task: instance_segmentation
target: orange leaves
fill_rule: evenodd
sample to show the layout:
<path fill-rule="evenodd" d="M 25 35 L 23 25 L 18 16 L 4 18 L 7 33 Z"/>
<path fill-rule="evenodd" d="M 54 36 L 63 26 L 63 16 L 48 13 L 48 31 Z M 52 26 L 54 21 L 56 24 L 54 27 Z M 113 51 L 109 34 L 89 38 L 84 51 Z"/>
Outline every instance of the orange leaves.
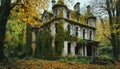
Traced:
<path fill-rule="evenodd" d="M 110 64 L 112 65 L 104 65 L 90 64 L 82 64 L 76 63 L 70 62 L 72 63 L 66 62 L 54 61 L 40 60 L 27 60 L 25 61 L 18 61 L 16 62 L 16 66 L 13 67 L 13 69 L 21 68 L 24 69 L 97 69 L 95 68 L 104 69 L 119 69 L 120 65 L 119 67 L 120 63 L 118 63 L 115 65 Z"/>

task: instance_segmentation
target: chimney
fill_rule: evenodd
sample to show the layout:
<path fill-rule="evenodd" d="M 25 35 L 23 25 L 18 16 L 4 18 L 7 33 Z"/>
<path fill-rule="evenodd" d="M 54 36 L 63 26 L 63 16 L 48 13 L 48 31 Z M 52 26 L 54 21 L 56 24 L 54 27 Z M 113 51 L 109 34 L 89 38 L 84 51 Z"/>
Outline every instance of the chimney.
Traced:
<path fill-rule="evenodd" d="M 77 2 L 74 7 L 74 10 L 78 12 L 79 14 L 80 12 L 80 4 L 81 3 Z"/>
<path fill-rule="evenodd" d="M 87 8 L 87 13 L 90 13 L 90 5 L 88 5 Z"/>
<path fill-rule="evenodd" d="M 56 2 L 55 0 L 50 1 L 52 2 L 52 6 L 54 6 Z"/>

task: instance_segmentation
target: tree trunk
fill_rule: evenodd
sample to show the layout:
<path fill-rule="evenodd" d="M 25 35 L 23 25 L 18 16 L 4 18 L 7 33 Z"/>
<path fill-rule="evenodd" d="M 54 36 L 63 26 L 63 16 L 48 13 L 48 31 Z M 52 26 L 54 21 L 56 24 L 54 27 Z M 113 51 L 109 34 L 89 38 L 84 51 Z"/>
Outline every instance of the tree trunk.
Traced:
<path fill-rule="evenodd" d="M 0 8 L 0 60 L 1 62 L 4 58 L 4 42 L 6 29 L 6 25 L 8 20 L 8 15 L 9 17 L 10 13 L 11 8 L 10 10 L 11 5 L 10 7 L 11 0 L 2 0 L 2 2 Z"/>
<path fill-rule="evenodd" d="M 1 20 L 0 23 L 0 60 L 3 60 L 4 56 L 4 40 L 5 36 L 6 26 L 7 20 L 5 19 L 3 20 Z M 3 25 L 2 26 L 2 24 L 3 24 Z"/>

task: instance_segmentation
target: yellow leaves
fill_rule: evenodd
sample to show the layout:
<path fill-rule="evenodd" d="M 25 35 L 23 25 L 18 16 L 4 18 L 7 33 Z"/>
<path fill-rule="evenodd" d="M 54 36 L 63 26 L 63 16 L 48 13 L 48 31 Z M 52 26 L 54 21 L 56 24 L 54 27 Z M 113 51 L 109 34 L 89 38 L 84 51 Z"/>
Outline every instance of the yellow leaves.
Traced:
<path fill-rule="evenodd" d="M 87 23 L 85 21 L 85 16 L 81 15 L 80 16 L 80 20 L 82 24 L 83 24 Z"/>

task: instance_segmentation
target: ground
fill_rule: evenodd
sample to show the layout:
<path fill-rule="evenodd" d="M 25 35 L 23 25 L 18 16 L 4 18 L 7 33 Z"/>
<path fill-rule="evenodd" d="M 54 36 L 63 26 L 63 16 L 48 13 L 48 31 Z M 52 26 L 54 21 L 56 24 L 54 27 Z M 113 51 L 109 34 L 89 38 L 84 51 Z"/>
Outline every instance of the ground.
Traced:
<path fill-rule="evenodd" d="M 120 63 L 116 62 L 116 64 L 107 65 L 103 65 L 91 64 L 83 64 L 72 62 L 67 62 L 59 61 L 55 61 L 41 60 L 17 60 L 15 66 L 8 68 L 11 69 L 120 69 Z"/>

